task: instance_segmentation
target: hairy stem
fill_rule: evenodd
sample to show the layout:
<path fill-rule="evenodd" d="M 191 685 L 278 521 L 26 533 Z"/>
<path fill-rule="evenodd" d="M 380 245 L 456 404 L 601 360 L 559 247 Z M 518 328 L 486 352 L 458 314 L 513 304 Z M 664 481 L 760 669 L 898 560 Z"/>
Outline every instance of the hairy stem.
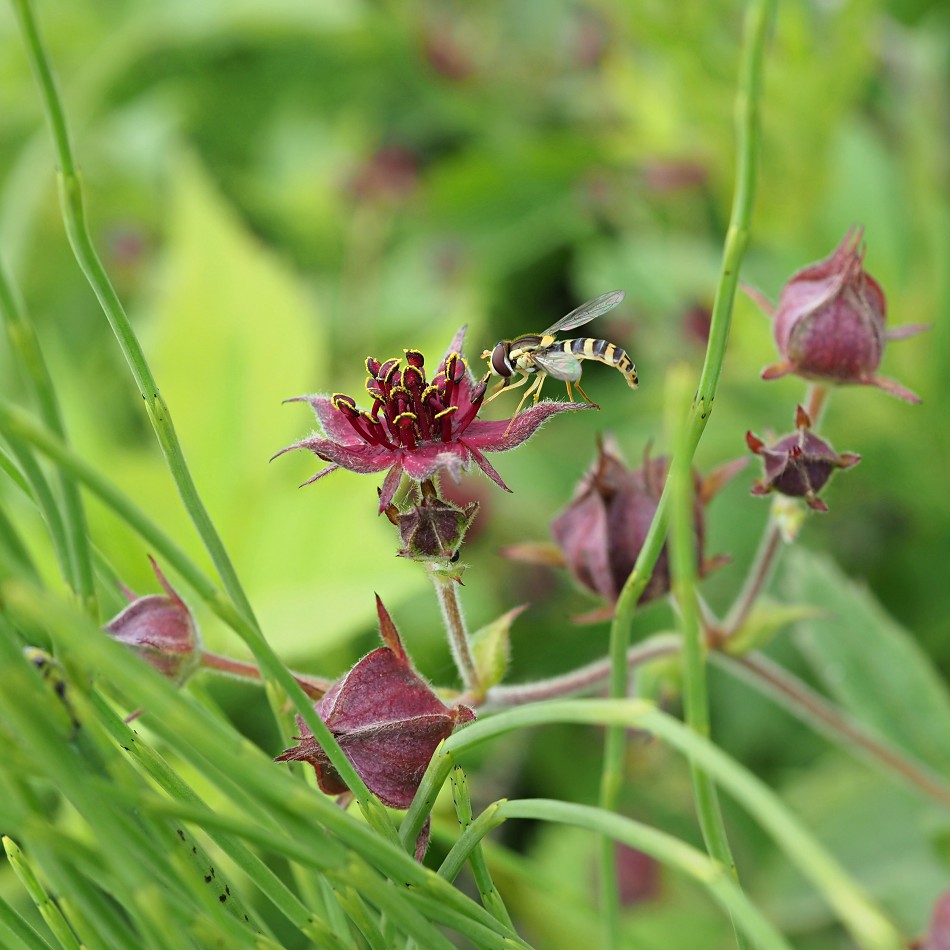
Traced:
<path fill-rule="evenodd" d="M 907 757 L 906 753 L 890 744 L 851 719 L 840 709 L 801 680 L 762 654 L 751 654 L 736 658 L 725 653 L 714 653 L 713 657 L 718 665 L 782 706 L 798 719 L 809 723 L 819 732 L 835 744 L 853 753 L 857 752 L 868 761 L 890 773 L 902 778 L 917 790 L 943 806 L 950 808 L 950 784 L 925 766 Z"/>
<path fill-rule="evenodd" d="M 204 650 L 201 655 L 201 667 L 238 679 L 260 682 L 263 678 L 260 668 L 255 664 L 242 661 Z M 306 695 L 312 699 L 320 699 L 327 691 L 331 685 L 330 681 L 294 671 L 289 671 Z"/>
<path fill-rule="evenodd" d="M 529 683 L 490 687 L 480 710 L 484 712 L 573 695 L 600 687 L 607 683 L 611 673 L 611 661 L 609 657 L 604 657 L 587 665 L 561 675 Z M 626 666 L 628 670 L 657 658 L 678 653 L 681 647 L 681 638 L 675 634 L 659 634 L 629 648 L 626 655 Z"/>
<path fill-rule="evenodd" d="M 718 630 L 714 631 L 717 640 L 724 641 L 734 634 L 745 622 L 763 588 L 771 575 L 776 556 L 780 549 L 782 539 L 780 530 L 774 518 L 770 514 L 757 550 L 742 588 L 726 615 L 725 619 Z"/>
<path fill-rule="evenodd" d="M 427 566 L 427 571 L 434 585 L 442 612 L 448 641 L 454 662 L 462 680 L 465 693 L 475 702 L 479 701 L 483 694 L 479 676 L 472 652 L 458 594 L 458 583 L 435 568 Z"/>

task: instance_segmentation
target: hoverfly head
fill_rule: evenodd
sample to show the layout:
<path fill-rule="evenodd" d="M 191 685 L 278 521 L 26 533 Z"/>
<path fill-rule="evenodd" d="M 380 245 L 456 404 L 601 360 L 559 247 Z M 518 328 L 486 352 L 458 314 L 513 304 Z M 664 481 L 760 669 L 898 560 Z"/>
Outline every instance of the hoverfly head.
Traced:
<path fill-rule="evenodd" d="M 509 378 L 514 374 L 515 369 L 510 359 L 509 349 L 508 344 L 504 341 L 500 341 L 490 350 L 485 350 L 482 354 L 481 358 L 487 360 L 490 372 L 493 375 L 505 378 Z"/>

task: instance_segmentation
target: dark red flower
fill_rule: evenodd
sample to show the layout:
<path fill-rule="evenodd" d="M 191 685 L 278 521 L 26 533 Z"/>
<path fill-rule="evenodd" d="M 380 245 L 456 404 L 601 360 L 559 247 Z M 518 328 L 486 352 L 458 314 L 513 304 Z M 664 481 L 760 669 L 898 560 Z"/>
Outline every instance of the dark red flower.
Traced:
<path fill-rule="evenodd" d="M 364 657 L 315 704 L 314 709 L 333 734 L 347 758 L 370 790 L 387 806 L 404 809 L 409 806 L 437 744 L 451 734 L 456 726 L 474 719 L 474 713 L 466 706 L 447 707 L 413 668 L 392 619 L 377 596 L 380 632 L 384 645 Z M 336 795 L 346 793 L 347 787 L 303 721 L 298 717 L 301 735 L 297 737 L 299 745 L 282 753 L 275 761 L 307 761 L 314 767 L 320 788 L 327 794 Z"/>
<path fill-rule="evenodd" d="M 855 453 L 837 454 L 830 444 L 810 431 L 811 421 L 805 410 L 799 405 L 796 415 L 796 432 L 779 439 L 773 446 L 768 446 L 751 432 L 747 432 L 746 441 L 751 450 L 762 457 L 764 465 L 764 478 L 753 486 L 752 493 L 763 495 L 773 491 L 792 497 L 804 497 L 810 508 L 819 511 L 828 511 L 827 506 L 817 495 L 837 468 L 850 468 L 861 460 Z"/>
<path fill-rule="evenodd" d="M 391 503 L 403 474 L 419 482 L 444 470 L 456 477 L 473 462 L 501 488 L 509 490 L 484 453 L 509 450 L 523 444 L 552 414 L 589 407 L 577 404 L 543 401 L 523 411 L 513 420 L 487 421 L 477 418 L 485 393 L 485 384 L 475 382 L 461 354 L 466 327 L 461 329 L 453 340 L 431 383 L 427 382 L 422 353 L 406 349 L 406 368 L 395 358 L 382 363 L 368 358 L 366 388 L 373 401 L 371 410 L 359 409 L 351 396 L 315 394 L 287 400 L 309 402 L 316 414 L 324 434 L 315 434 L 280 451 L 274 457 L 295 449 L 307 449 L 331 464 L 307 481 L 307 485 L 341 467 L 359 473 L 376 473 L 388 468 L 379 497 L 380 513 Z"/>
<path fill-rule="evenodd" d="M 183 683 L 200 664 L 201 642 L 196 626 L 188 608 L 168 582 L 154 560 L 150 558 L 155 575 L 166 593 L 162 595 L 155 594 L 137 597 L 130 591 L 124 591 L 131 603 L 104 627 L 113 638 L 129 646 L 163 675 L 178 684 Z"/>
<path fill-rule="evenodd" d="M 782 360 L 762 371 L 763 379 L 773 379 L 792 373 L 808 378 L 839 384 L 846 383 L 872 385 L 909 402 L 918 403 L 920 398 L 894 380 L 876 375 L 887 340 L 904 338 L 927 328 L 923 325 L 908 325 L 888 331 L 886 327 L 886 301 L 881 286 L 863 269 L 864 247 L 861 243 L 863 229 L 850 229 L 837 248 L 828 258 L 807 266 L 792 276 L 785 285 L 775 310 L 757 291 L 749 293 L 773 318 L 773 332 Z"/>

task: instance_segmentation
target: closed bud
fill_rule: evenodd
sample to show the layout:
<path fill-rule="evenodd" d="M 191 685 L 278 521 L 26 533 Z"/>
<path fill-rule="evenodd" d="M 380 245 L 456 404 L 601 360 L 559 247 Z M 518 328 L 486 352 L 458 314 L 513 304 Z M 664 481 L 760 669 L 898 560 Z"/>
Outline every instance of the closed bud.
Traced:
<path fill-rule="evenodd" d="M 887 340 L 906 337 L 927 328 L 922 325 L 900 327 L 890 331 L 886 329 L 886 301 L 882 289 L 864 268 L 864 248 L 861 242 L 863 231 L 858 228 L 849 230 L 835 251 L 827 258 L 807 266 L 792 276 L 785 284 L 774 312 L 766 300 L 756 293 L 751 294 L 773 317 L 773 332 L 782 360 L 762 371 L 763 379 L 773 379 L 791 373 L 828 383 L 873 385 L 908 402 L 919 403 L 919 397 L 894 380 L 876 375 Z"/>
<path fill-rule="evenodd" d="M 364 657 L 313 706 L 366 786 L 388 807 L 408 808 L 437 745 L 451 734 L 456 726 L 474 719 L 474 713 L 463 704 L 448 708 L 414 669 L 388 612 L 377 597 L 380 632 L 384 645 Z M 299 744 L 277 756 L 277 761 L 307 761 L 313 766 L 320 788 L 329 795 L 345 794 L 347 787 L 315 738 L 298 716 Z"/>
<path fill-rule="evenodd" d="M 154 560 L 150 558 L 153 570 L 165 594 L 154 594 L 138 597 L 127 591 L 130 604 L 104 627 L 112 637 L 130 647 L 164 676 L 180 686 L 198 668 L 201 656 L 201 640 L 190 611 L 166 579 Z"/>
<path fill-rule="evenodd" d="M 669 467 L 669 460 L 663 456 L 652 460 L 646 453 L 641 469 L 629 470 L 612 446 L 600 445 L 597 461 L 581 483 L 571 503 L 552 523 L 551 530 L 565 564 L 577 581 L 609 602 L 610 611 L 633 568 L 654 517 Z M 702 559 L 705 505 L 715 492 L 743 463 L 733 463 L 704 480 L 696 476 L 696 499 L 694 517 L 697 552 Z M 667 552 L 665 546 L 656 564 L 651 578 L 641 597 L 642 604 L 669 592 L 670 580 Z M 608 611 L 599 611 L 580 619 L 595 620 L 609 616 Z M 705 573 L 716 566 L 718 559 L 700 564 Z"/>

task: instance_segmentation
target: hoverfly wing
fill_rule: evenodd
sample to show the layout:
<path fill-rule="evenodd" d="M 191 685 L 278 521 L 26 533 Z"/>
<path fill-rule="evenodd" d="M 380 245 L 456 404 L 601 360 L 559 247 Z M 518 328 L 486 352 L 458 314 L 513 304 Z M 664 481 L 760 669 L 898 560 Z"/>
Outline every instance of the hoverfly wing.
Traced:
<path fill-rule="evenodd" d="M 552 378 L 565 382 L 575 382 L 581 378 L 582 370 L 580 361 L 572 354 L 556 348 L 548 348 L 532 352 L 532 360 L 546 373 Z"/>
<path fill-rule="evenodd" d="M 625 293 L 621 289 L 603 294 L 583 304 L 562 318 L 542 333 L 542 336 L 552 335 L 562 331 L 570 330 L 585 324 L 613 309 L 624 299 Z"/>

